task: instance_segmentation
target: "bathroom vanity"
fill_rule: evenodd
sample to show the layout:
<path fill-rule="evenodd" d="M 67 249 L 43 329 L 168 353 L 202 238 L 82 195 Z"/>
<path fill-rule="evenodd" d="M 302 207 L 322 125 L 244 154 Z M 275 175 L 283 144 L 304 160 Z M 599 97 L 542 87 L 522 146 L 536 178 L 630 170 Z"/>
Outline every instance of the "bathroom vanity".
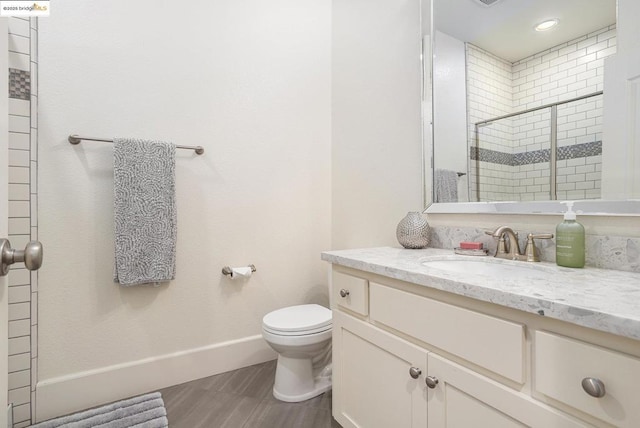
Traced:
<path fill-rule="evenodd" d="M 513 262 L 486 257 L 454 256 L 451 251 L 435 249 L 417 250 L 384 247 L 380 248 L 324 252 L 321 259 L 331 263 L 333 326 L 333 416 L 344 427 L 531 427 L 640 426 L 640 274 L 591 268 L 569 269 L 546 263 Z"/>

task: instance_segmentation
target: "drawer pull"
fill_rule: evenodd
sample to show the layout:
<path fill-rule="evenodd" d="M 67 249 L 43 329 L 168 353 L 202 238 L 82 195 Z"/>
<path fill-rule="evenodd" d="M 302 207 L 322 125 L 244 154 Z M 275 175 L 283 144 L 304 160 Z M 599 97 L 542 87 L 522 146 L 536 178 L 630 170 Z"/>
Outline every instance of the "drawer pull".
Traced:
<path fill-rule="evenodd" d="M 596 398 L 600 398 L 605 396 L 606 392 L 604 383 L 600 380 L 596 378 L 587 377 L 582 380 L 582 386 L 585 392 L 591 396 Z"/>
<path fill-rule="evenodd" d="M 409 370 L 409 372 L 410 376 L 414 379 L 416 379 L 420 376 L 422 372 L 420 368 L 415 367 L 411 367 Z"/>
<path fill-rule="evenodd" d="M 345 289 L 341 289 L 339 292 L 340 296 L 343 298 L 348 297 L 350 293 L 349 290 Z"/>
<path fill-rule="evenodd" d="M 436 388 L 437 384 L 439 383 L 439 381 L 436 377 L 432 376 L 427 376 L 425 380 L 427 386 L 432 389 Z"/>

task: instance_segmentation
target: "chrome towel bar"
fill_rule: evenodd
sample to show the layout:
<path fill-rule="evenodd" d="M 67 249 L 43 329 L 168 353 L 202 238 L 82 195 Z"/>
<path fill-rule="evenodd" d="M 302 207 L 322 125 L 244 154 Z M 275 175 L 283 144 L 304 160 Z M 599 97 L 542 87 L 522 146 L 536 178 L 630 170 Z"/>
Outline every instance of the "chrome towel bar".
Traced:
<path fill-rule="evenodd" d="M 74 145 L 79 144 L 82 140 L 104 142 L 113 143 L 113 139 L 109 139 L 92 137 L 86 137 L 73 134 L 68 137 L 68 142 Z M 176 145 L 176 148 L 194 150 L 196 154 L 201 155 L 204 153 L 204 148 L 201 146 L 194 146 Z"/>

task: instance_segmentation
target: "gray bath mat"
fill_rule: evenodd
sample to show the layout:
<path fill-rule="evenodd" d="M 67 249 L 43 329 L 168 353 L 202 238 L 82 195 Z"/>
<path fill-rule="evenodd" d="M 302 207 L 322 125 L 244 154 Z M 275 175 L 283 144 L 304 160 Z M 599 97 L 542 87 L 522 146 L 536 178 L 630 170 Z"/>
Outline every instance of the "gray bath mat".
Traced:
<path fill-rule="evenodd" d="M 166 410 L 160 393 L 156 392 L 117 402 L 107 405 L 43 422 L 32 426 L 32 428 L 136 428 L 163 428 L 168 427 L 168 421 L 166 415 Z"/>

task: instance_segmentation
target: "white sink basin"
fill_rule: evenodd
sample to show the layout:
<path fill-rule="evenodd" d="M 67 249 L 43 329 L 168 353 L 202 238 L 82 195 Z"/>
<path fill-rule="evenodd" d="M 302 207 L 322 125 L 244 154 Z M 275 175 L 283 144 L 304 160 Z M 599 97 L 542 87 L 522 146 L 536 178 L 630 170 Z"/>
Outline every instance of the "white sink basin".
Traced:
<path fill-rule="evenodd" d="M 497 279 L 510 277 L 531 278 L 546 278 L 551 277 L 557 273 L 547 267 L 531 262 L 516 262 L 507 260 L 485 257 L 476 259 L 462 258 L 434 259 L 424 261 L 420 264 L 430 269 L 463 274 L 489 276 Z"/>

